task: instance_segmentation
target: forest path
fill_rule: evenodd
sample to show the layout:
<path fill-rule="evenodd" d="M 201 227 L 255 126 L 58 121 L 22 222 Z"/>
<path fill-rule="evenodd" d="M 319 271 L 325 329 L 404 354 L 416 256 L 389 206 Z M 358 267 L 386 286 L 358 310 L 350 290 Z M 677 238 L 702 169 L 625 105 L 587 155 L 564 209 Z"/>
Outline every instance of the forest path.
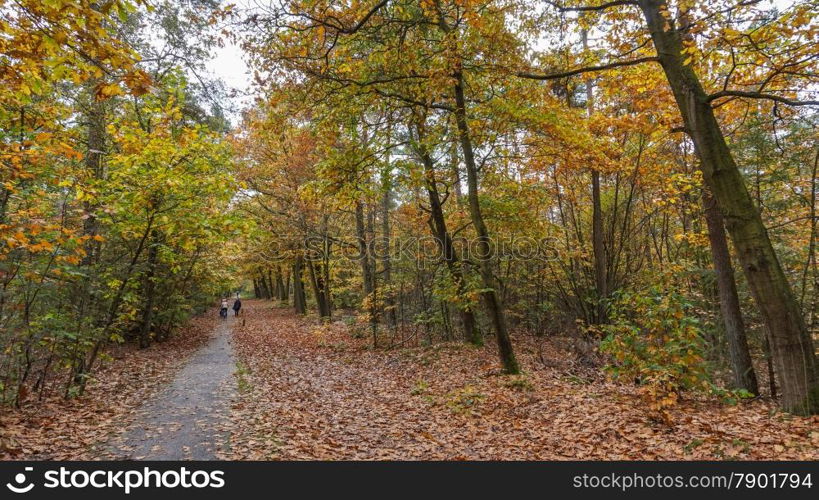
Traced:
<path fill-rule="evenodd" d="M 227 436 L 222 427 L 229 413 L 230 400 L 237 390 L 233 374 L 236 368 L 230 337 L 234 323 L 241 320 L 232 316 L 220 322 L 208 342 L 191 355 L 169 385 L 139 409 L 136 418 L 124 433 L 110 443 L 110 453 L 120 459 L 153 460 L 216 460 L 218 453 L 224 451 Z"/>

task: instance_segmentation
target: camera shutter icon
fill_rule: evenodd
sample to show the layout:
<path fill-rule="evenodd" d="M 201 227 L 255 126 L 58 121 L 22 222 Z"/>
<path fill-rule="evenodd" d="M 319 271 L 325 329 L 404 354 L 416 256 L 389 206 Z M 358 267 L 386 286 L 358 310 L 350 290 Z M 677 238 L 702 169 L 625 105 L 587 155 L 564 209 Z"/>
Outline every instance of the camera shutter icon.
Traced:
<path fill-rule="evenodd" d="M 26 493 L 32 490 L 36 486 L 32 483 L 24 484 L 27 479 L 25 473 L 19 473 L 15 475 L 14 480 L 16 484 L 8 483 L 6 485 L 9 490 L 15 493 Z M 29 472 L 33 471 L 33 467 L 25 467 L 25 471 Z"/>

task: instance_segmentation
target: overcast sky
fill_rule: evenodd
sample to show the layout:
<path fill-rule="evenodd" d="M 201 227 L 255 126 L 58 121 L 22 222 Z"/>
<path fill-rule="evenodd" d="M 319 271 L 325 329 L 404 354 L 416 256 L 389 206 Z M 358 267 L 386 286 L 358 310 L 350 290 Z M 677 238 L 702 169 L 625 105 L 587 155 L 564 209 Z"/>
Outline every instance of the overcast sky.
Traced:
<path fill-rule="evenodd" d="M 228 88 L 236 89 L 238 96 L 231 105 L 240 110 L 251 102 L 252 97 L 248 95 L 252 88 L 252 76 L 246 63 L 244 51 L 240 47 L 229 40 L 224 40 L 224 47 L 215 49 L 213 58 L 206 64 L 207 70 L 223 81 Z M 230 3 L 235 5 L 241 17 L 243 10 L 246 10 L 255 3 L 267 3 L 268 0 L 225 0 L 225 4 Z M 231 118 L 235 125 L 239 118 L 238 113 L 231 113 Z"/>
<path fill-rule="evenodd" d="M 240 47 L 228 42 L 225 47 L 221 48 L 216 51 L 216 57 L 210 61 L 208 65 L 210 70 L 218 76 L 230 87 L 242 90 L 248 90 L 250 77 L 248 68 L 244 60 L 244 54 Z"/>

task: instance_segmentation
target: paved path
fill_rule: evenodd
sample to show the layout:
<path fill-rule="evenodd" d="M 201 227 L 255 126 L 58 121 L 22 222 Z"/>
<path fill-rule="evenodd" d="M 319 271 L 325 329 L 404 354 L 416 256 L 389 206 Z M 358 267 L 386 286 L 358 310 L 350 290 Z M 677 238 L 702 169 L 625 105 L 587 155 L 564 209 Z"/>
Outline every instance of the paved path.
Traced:
<path fill-rule="evenodd" d="M 217 327 L 212 339 L 191 356 L 184 366 L 176 375 L 172 383 L 140 408 L 136 419 L 126 432 L 111 443 L 111 453 L 121 459 L 152 460 L 215 460 L 219 451 L 227 440 L 227 433 L 220 430 L 220 425 L 229 417 L 230 397 L 237 391 L 233 374 L 236 368 L 232 348 L 229 341 L 232 325 L 236 320 L 232 316 Z"/>

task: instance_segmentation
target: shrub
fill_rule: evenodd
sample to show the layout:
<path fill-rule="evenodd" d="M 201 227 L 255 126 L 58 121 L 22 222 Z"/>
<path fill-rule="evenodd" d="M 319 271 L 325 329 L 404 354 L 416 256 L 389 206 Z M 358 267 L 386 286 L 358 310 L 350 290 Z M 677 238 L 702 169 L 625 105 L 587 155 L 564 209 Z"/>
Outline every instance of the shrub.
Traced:
<path fill-rule="evenodd" d="M 600 349 L 612 357 L 606 371 L 616 380 L 634 382 L 641 386 L 641 394 L 655 415 L 665 422 L 671 422 L 670 410 L 678 401 L 681 391 L 693 389 L 708 390 L 711 386 L 707 375 L 702 332 L 699 321 L 691 312 L 692 305 L 678 292 L 656 288 L 643 292 L 620 293 L 611 304 L 611 323 L 603 327 L 606 335 Z"/>

